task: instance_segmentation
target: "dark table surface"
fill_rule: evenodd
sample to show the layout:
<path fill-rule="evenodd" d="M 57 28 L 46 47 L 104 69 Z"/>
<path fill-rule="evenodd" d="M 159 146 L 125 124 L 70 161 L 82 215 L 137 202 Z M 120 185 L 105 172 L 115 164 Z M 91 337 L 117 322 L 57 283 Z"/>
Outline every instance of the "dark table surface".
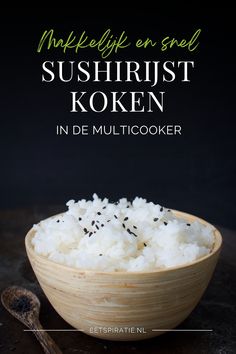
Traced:
<path fill-rule="evenodd" d="M 148 340 L 136 342 L 113 342 L 97 339 L 86 335 L 80 332 L 51 332 L 50 334 L 65 354 L 73 353 L 90 354 L 110 353 L 119 354 L 131 353 L 136 354 L 142 353 L 177 354 L 230 354 L 236 353 L 236 237 L 236 231 L 232 231 L 225 228 L 219 227 L 223 237 L 223 249 L 213 278 L 203 298 L 189 317 L 177 328 L 182 329 L 213 329 L 213 332 L 170 332 L 164 335 Z M 0 211 L 0 292 L 7 286 L 18 285 L 28 288 L 37 294 L 41 302 L 40 320 L 44 328 L 59 329 L 67 329 L 71 328 L 54 310 L 46 298 L 39 286 L 27 258 L 24 246 L 24 236 L 33 224 L 53 214 L 63 211 L 63 207 L 56 206 L 52 207 L 46 207 Z M 14 318 L 0 304 L 0 353 L 40 354 L 42 350 L 32 333 L 24 332 L 24 326 Z"/>

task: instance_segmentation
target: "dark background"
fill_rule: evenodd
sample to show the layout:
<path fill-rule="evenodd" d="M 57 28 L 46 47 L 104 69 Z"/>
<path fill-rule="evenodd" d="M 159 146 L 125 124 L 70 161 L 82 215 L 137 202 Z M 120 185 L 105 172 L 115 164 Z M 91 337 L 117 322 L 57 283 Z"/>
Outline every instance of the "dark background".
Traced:
<path fill-rule="evenodd" d="M 114 200 L 123 196 L 131 198 L 137 195 L 166 206 L 195 214 L 215 223 L 230 227 L 236 227 L 235 208 L 236 191 L 235 184 L 235 147 L 234 80 L 235 68 L 234 59 L 233 23 L 229 18 L 230 11 L 202 11 L 198 14 L 190 9 L 186 14 L 172 7 L 167 11 L 150 7 L 129 11 L 122 7 L 118 13 L 115 4 L 111 4 L 110 13 L 96 11 L 92 7 L 88 10 L 63 9 L 60 14 L 40 13 L 33 9 L 20 15 L 15 11 L 9 10 L 2 14 L 1 64 L 1 149 L 0 208 L 32 207 L 36 205 L 62 205 L 69 199 L 90 198 L 94 191 L 103 197 L 107 196 Z M 47 84 L 41 82 L 41 65 L 44 60 L 100 60 L 96 50 L 82 50 L 77 55 L 69 52 L 65 56 L 58 50 L 36 54 L 38 42 L 44 30 L 52 28 L 62 36 L 72 30 L 79 34 L 85 29 L 91 37 L 97 37 L 110 27 L 115 35 L 125 30 L 131 41 L 139 37 L 163 37 L 169 35 L 179 38 L 190 38 L 198 28 L 202 29 L 199 48 L 196 52 L 190 53 L 182 49 L 171 50 L 163 54 L 157 48 L 142 50 L 132 49 L 122 50 L 105 60 L 133 60 L 141 62 L 145 60 L 195 60 L 195 68 L 190 75 L 191 83 L 181 83 L 177 78 L 174 83 L 162 84 L 150 89 L 150 85 L 134 84 L 78 84 L 75 79 L 71 84 L 55 81 Z M 99 89 L 103 91 L 166 91 L 165 113 L 116 113 L 70 113 L 70 91 L 95 91 Z M 133 124 L 144 125 L 182 124 L 183 136 L 55 136 L 56 124 Z"/>

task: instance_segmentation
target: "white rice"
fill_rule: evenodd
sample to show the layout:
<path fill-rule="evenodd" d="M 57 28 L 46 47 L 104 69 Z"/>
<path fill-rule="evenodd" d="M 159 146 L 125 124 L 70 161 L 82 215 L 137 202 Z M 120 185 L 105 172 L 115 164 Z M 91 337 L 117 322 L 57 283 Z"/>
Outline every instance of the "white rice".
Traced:
<path fill-rule="evenodd" d="M 100 200 L 95 193 L 92 200 L 87 201 L 83 199 L 76 202 L 72 199 L 67 203 L 68 209 L 65 213 L 42 221 L 34 227 L 35 233 L 32 242 L 37 253 L 43 255 L 56 262 L 81 269 L 108 271 L 148 271 L 186 264 L 210 253 L 214 243 L 213 228 L 196 221 L 191 223 L 174 215 L 171 210 L 137 197 L 131 203 L 125 198 L 120 199 L 117 203 L 110 203 L 107 198 Z"/>

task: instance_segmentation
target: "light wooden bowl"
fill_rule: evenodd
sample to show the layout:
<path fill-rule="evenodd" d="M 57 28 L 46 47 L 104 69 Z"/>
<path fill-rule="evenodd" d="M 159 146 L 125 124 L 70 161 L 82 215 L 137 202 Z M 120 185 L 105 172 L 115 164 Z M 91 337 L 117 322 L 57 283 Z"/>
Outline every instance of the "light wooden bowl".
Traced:
<path fill-rule="evenodd" d="M 49 301 L 62 318 L 72 326 L 92 336 L 110 340 L 139 340 L 154 337 L 174 328 L 184 320 L 194 309 L 206 289 L 214 271 L 220 251 L 222 240 L 220 232 L 214 228 L 215 241 L 212 253 L 198 260 L 183 266 L 169 268 L 165 270 L 156 270 L 152 272 L 109 272 L 86 270 L 81 270 L 56 263 L 36 253 L 31 242 L 34 232 L 31 228 L 26 236 L 25 241 L 28 258 L 39 282 Z M 175 211 L 175 215 L 182 217 L 190 222 L 197 220 L 206 225 L 206 221 L 185 213 Z"/>

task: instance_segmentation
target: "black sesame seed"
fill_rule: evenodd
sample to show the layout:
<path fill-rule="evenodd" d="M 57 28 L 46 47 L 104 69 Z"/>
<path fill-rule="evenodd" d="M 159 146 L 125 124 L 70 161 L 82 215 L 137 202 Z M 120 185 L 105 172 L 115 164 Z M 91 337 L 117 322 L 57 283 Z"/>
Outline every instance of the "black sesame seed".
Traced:
<path fill-rule="evenodd" d="M 169 210 L 168 208 L 167 212 L 171 212 L 170 208 Z"/>
<path fill-rule="evenodd" d="M 167 226 L 168 224 L 168 223 L 164 221 L 164 225 Z"/>
<path fill-rule="evenodd" d="M 158 221 L 158 218 L 154 218 L 154 220 L 153 218 L 154 222 Z"/>
<path fill-rule="evenodd" d="M 94 219 L 91 223 L 92 227 L 95 223 L 95 222 Z"/>
<path fill-rule="evenodd" d="M 137 229 L 137 226 L 133 225 L 133 228 L 136 229 Z"/>
<path fill-rule="evenodd" d="M 110 222 L 112 220 L 107 220 L 107 222 Z"/>
<path fill-rule="evenodd" d="M 161 207 L 160 210 L 161 213 L 163 211 L 163 207 Z"/>
<path fill-rule="evenodd" d="M 128 227 L 127 231 L 130 235 L 131 233 L 131 231 Z"/>
<path fill-rule="evenodd" d="M 31 302 L 29 298 L 27 296 L 23 295 L 18 298 L 15 298 L 11 304 L 10 303 L 10 308 L 16 312 L 20 313 L 24 313 L 30 311 L 31 309 Z"/>
<path fill-rule="evenodd" d="M 59 221 L 61 220 L 57 220 L 57 223 L 61 222 Z"/>
<path fill-rule="evenodd" d="M 77 219 L 80 221 L 83 219 L 80 217 Z"/>
<path fill-rule="evenodd" d="M 93 233 L 94 232 L 89 232 L 89 237 L 91 237 Z"/>
<path fill-rule="evenodd" d="M 145 243 L 143 243 L 146 248 L 147 246 L 147 244 Z"/>
<path fill-rule="evenodd" d="M 133 232 L 130 232 L 130 234 L 131 234 L 136 237 L 138 236 Z"/>
<path fill-rule="evenodd" d="M 88 233 L 88 230 L 85 228 L 82 230 L 86 233 Z"/>
<path fill-rule="evenodd" d="M 97 212 L 97 215 L 101 215 L 101 212 Z"/>
<path fill-rule="evenodd" d="M 95 225 L 97 229 L 98 231 L 99 229 L 98 225 Z"/>
<path fill-rule="evenodd" d="M 106 206 L 105 206 L 101 209 L 106 209 Z"/>
<path fill-rule="evenodd" d="M 99 256 L 102 256 L 102 254 L 99 254 Z"/>
<path fill-rule="evenodd" d="M 119 218 L 115 215 L 113 216 L 117 219 Z"/>
<path fill-rule="evenodd" d="M 101 224 L 101 227 L 104 227 L 104 224 Z"/>
<path fill-rule="evenodd" d="M 190 226 L 192 225 L 188 223 L 185 225 Z"/>
<path fill-rule="evenodd" d="M 127 221 L 128 219 L 128 217 L 126 217 L 125 216 L 124 221 Z"/>
<path fill-rule="evenodd" d="M 129 205 L 126 207 L 129 208 Z"/>
<path fill-rule="evenodd" d="M 126 228 L 125 224 L 123 222 L 122 224 L 123 228 Z"/>

